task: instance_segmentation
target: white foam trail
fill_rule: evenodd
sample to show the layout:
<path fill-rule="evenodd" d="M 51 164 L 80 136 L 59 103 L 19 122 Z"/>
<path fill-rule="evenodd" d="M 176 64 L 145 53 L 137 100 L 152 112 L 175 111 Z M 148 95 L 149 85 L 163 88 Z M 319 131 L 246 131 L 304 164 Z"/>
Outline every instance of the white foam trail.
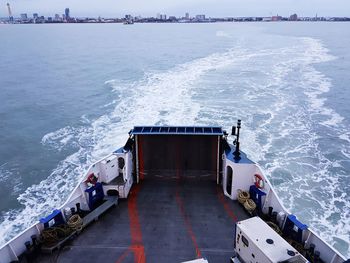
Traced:
<path fill-rule="evenodd" d="M 87 168 L 89 164 L 106 155 L 122 145 L 127 140 L 127 133 L 134 125 L 151 124 L 166 124 L 191 125 L 195 123 L 200 108 L 199 104 L 192 101 L 193 87 L 196 81 L 205 73 L 225 67 L 237 61 L 250 58 L 249 57 L 240 56 L 240 51 L 231 50 L 223 53 L 218 53 L 180 65 L 175 68 L 165 72 L 147 74 L 143 80 L 127 85 L 122 85 L 116 80 L 106 81 L 105 85 L 110 85 L 122 98 L 121 102 L 117 104 L 114 110 L 106 115 L 102 116 L 87 126 L 81 127 L 74 127 L 68 126 L 45 135 L 42 139 L 43 144 L 61 151 L 67 147 L 77 147 L 78 151 L 72 154 L 62 161 L 47 179 L 26 189 L 18 198 L 19 203 L 24 206 L 22 210 L 12 210 L 2 214 L 3 219 L 0 225 L 0 236 L 4 237 L 2 243 L 11 238 L 17 233 L 36 222 L 40 217 L 49 213 L 55 208 L 61 205 L 67 197 Z M 90 122 L 84 115 L 82 119 L 86 123 Z"/>
<path fill-rule="evenodd" d="M 232 67 L 231 73 L 237 71 L 246 78 L 237 85 L 236 81 L 232 80 L 233 91 L 226 89 L 225 98 L 221 98 L 218 94 L 205 100 L 200 114 L 207 123 L 213 123 L 228 127 L 239 117 L 244 120 L 244 130 L 242 134 L 243 148 L 252 159 L 260 163 L 275 185 L 286 206 L 319 233 L 322 237 L 345 253 L 350 243 L 350 225 L 348 221 L 350 209 L 350 196 L 345 184 L 348 180 L 342 163 L 349 160 L 350 150 L 348 127 L 344 126 L 343 117 L 327 106 L 324 94 L 328 92 L 332 86 L 332 81 L 315 68 L 313 64 L 327 62 L 335 59 L 319 40 L 308 38 L 298 38 L 297 44 L 281 49 L 271 50 L 269 55 L 258 57 L 252 57 L 254 62 L 247 65 L 241 63 L 238 68 Z M 338 137 L 346 142 L 332 142 L 333 151 L 337 154 L 337 161 L 328 158 L 329 149 L 320 144 L 329 137 L 327 133 L 333 138 Z M 207 88 L 202 94 L 211 94 L 212 84 L 204 83 Z M 254 74 L 244 75 L 244 71 L 251 71 L 252 67 L 258 78 Z M 335 168 L 344 172 L 336 175 Z"/>
<path fill-rule="evenodd" d="M 77 151 L 63 160 L 47 179 L 29 188 L 17 198 L 24 207 L 23 211 L 9 211 L 4 214 L 5 219 L 0 226 L 0 235 L 8 239 L 62 203 L 90 163 L 106 155 L 125 142 L 128 130 L 135 125 L 172 125 L 214 124 L 230 127 L 238 117 L 244 119 L 243 148 L 253 160 L 258 160 L 275 185 L 286 206 L 296 213 L 303 221 L 309 224 L 327 240 L 332 243 L 340 242 L 333 237 L 338 237 L 344 243 L 350 244 L 350 226 L 348 222 L 350 207 L 350 193 L 340 192 L 344 176 L 331 174 L 334 168 L 342 169 L 342 160 L 332 161 L 320 144 L 323 139 L 319 133 L 320 126 L 344 142 L 338 150 L 347 161 L 350 157 L 350 142 L 348 129 L 343 125 L 343 117 L 327 106 L 323 96 L 332 86 L 331 80 L 315 69 L 314 64 L 326 62 L 334 59 L 320 41 L 309 38 L 295 38 L 290 45 L 283 48 L 270 48 L 253 50 L 238 48 L 215 54 L 183 64 L 164 72 L 146 73 L 144 79 L 131 83 L 125 83 L 115 79 L 106 82 L 116 94 L 115 107 L 113 111 L 93 121 L 83 116 L 84 127 L 66 127 L 46 135 L 42 138 L 42 143 L 61 151 L 67 147 L 77 147 Z"/>
<path fill-rule="evenodd" d="M 269 173 L 273 174 L 278 167 L 285 169 L 293 179 L 287 180 L 277 188 L 285 203 L 296 213 L 301 215 L 302 219 L 315 228 L 320 235 L 332 244 L 340 243 L 350 245 L 350 226 L 348 222 L 350 210 L 350 198 L 349 193 L 338 191 L 342 188 L 342 181 L 344 177 L 336 176 L 331 172 L 334 165 L 333 161 L 328 159 L 325 151 L 319 145 L 320 136 L 313 129 L 313 124 L 318 122 L 321 125 L 331 128 L 333 133 L 338 134 L 344 138 L 344 133 L 347 129 L 343 126 L 342 122 L 344 118 L 333 110 L 325 105 L 326 99 L 321 96 L 329 91 L 332 85 L 331 80 L 326 77 L 312 66 L 315 63 L 327 62 L 336 58 L 329 55 L 327 49 L 323 47 L 320 41 L 312 39 L 304 39 L 307 48 L 304 54 L 301 58 L 295 58 L 303 63 L 297 63 L 298 67 L 301 67 L 301 79 L 300 84 L 304 91 L 304 94 L 308 97 L 309 105 L 306 104 L 303 109 L 293 109 L 295 116 L 287 117 L 282 123 L 287 128 L 281 129 L 285 131 L 284 136 L 291 135 L 298 129 L 298 134 L 303 136 L 300 141 L 296 152 L 298 156 L 296 160 L 290 159 L 293 150 L 284 152 L 279 151 L 280 157 L 275 156 L 272 162 L 266 166 Z M 294 171 L 297 167 L 302 165 L 301 159 L 314 158 L 309 167 Z M 268 148 L 267 154 L 272 151 L 272 147 L 276 147 L 271 144 Z M 295 61 L 291 61 L 289 65 L 293 68 Z M 349 142 L 343 146 L 349 150 Z M 296 119 L 301 119 L 301 122 L 295 123 Z M 291 191 L 291 189 L 297 189 L 300 191 Z M 293 137 L 294 141 L 298 137 Z M 319 186 L 314 183 L 319 182 Z"/>

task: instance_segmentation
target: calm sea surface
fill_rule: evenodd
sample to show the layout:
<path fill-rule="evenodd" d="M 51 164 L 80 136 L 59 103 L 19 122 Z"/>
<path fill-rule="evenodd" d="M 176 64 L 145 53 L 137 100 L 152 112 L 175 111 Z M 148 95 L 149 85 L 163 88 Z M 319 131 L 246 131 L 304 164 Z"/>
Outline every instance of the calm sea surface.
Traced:
<path fill-rule="evenodd" d="M 61 205 L 90 163 L 104 156 L 124 143 L 128 131 L 135 125 L 150 124 L 169 125 L 220 125 L 228 129 L 239 118 L 243 120 L 242 149 L 261 166 L 275 187 L 285 206 L 344 254 L 349 256 L 350 232 L 350 49 L 350 23 L 217 23 L 213 24 L 137 24 L 130 26 L 114 24 L 16 25 L 0 25 L 0 238 L 3 243 L 53 209 Z"/>

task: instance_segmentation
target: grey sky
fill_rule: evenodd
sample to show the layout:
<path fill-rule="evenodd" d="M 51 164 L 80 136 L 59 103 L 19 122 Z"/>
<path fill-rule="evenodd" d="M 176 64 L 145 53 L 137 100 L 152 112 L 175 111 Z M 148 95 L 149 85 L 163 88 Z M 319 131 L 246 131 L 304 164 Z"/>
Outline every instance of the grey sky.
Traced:
<path fill-rule="evenodd" d="M 71 11 L 71 16 L 92 16 L 119 17 L 125 14 L 148 16 L 154 16 L 158 13 L 164 13 L 168 15 L 180 16 L 187 12 L 191 15 L 202 14 L 213 17 L 218 16 L 268 16 L 278 14 L 288 16 L 293 13 L 297 13 L 300 16 L 314 16 L 316 13 L 321 16 L 350 16 L 350 0 L 215 0 L 133 0 L 98 0 L 94 1 L 88 0 L 0 0 L 0 17 L 7 16 L 6 2 L 10 2 L 14 16 L 19 16 L 20 13 L 27 13 L 30 15 L 35 12 L 44 15 L 62 14 L 65 7 L 69 7 Z"/>

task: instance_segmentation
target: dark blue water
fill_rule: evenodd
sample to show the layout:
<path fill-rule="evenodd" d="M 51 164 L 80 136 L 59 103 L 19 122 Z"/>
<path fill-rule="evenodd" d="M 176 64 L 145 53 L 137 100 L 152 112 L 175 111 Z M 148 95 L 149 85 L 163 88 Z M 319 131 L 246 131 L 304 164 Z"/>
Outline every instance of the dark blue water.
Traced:
<path fill-rule="evenodd" d="M 344 254 L 348 254 L 350 239 L 350 122 L 349 91 L 350 77 L 346 70 L 350 68 L 350 32 L 348 23 L 219 23 L 215 24 L 138 24 L 127 26 L 117 24 L 95 25 L 0 25 L 0 161 L 0 232 L 4 242 L 62 203 L 91 162 L 95 161 L 124 143 L 128 132 L 134 125 L 153 124 L 186 125 L 200 124 L 221 125 L 228 128 L 240 117 L 243 123 L 242 147 L 262 168 L 269 177 L 287 208 L 312 227 Z"/>

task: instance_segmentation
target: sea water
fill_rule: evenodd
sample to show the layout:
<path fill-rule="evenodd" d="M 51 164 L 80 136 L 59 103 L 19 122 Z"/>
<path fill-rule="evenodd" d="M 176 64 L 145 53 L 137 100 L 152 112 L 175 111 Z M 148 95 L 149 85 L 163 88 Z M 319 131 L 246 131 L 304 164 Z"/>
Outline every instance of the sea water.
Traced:
<path fill-rule="evenodd" d="M 241 146 L 251 159 L 257 162 L 271 181 L 286 207 L 345 255 L 350 256 L 350 111 L 349 100 L 350 36 L 349 23 L 224 23 L 202 24 L 135 24 L 130 26 L 111 24 L 0 25 L 0 243 L 2 244 L 62 204 L 90 164 L 124 144 L 129 130 L 135 125 L 219 125 L 229 130 L 239 117 L 243 123 Z"/>

